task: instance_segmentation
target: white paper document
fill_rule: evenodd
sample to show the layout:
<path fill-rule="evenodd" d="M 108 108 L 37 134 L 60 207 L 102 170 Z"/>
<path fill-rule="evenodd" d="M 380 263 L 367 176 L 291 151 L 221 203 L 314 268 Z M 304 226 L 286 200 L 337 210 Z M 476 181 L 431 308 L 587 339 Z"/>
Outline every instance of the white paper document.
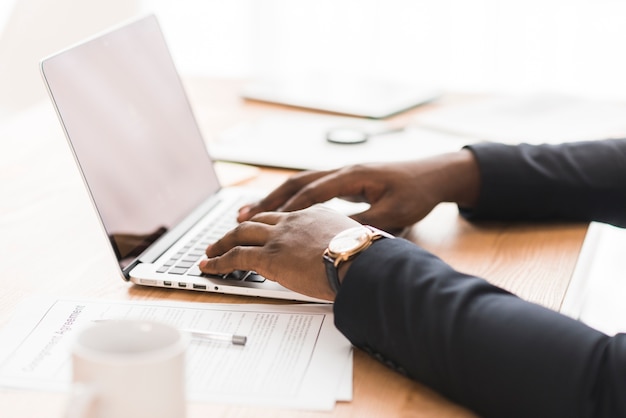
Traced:
<path fill-rule="evenodd" d="M 528 143 L 535 144 L 604 139 L 612 137 L 626 137 L 626 104 L 580 98 L 548 93 L 525 96 L 497 97 L 474 100 L 464 103 L 452 104 L 419 113 L 415 121 L 421 126 L 465 136 L 479 140 L 509 143 Z"/>
<path fill-rule="evenodd" d="M 332 143 L 327 140 L 327 133 L 334 129 L 356 129 L 368 134 L 381 132 L 390 128 L 386 122 L 336 116 L 305 114 L 277 114 L 239 124 L 225 131 L 214 141 L 209 144 L 210 153 L 215 159 L 260 165 L 298 169 L 320 170 L 338 168 L 346 165 L 362 163 L 403 161 L 431 156 L 444 152 L 455 151 L 474 141 L 460 136 L 422 129 L 416 126 L 409 126 L 404 131 L 371 136 L 366 142 L 353 144 Z"/>
<path fill-rule="evenodd" d="M 217 341 L 192 340 L 187 353 L 187 400 L 317 410 L 331 410 L 337 400 L 350 400 L 352 393 L 352 346 L 333 325 L 332 305 L 277 305 L 243 304 L 239 305 L 132 301 L 39 300 L 33 299 L 19 308 L 13 319 L 0 335 L 0 386 L 52 390 L 69 390 L 71 378 L 71 344 L 78 330 L 96 320 L 127 318 L 157 320 L 177 327 L 238 334 L 247 336 L 246 346 L 239 346 Z"/>
<path fill-rule="evenodd" d="M 626 246 L 626 229 L 592 221 L 589 227 L 568 289 L 560 312 L 577 319 L 601 331 L 611 335 L 621 332 L 626 332 L 626 285 L 626 259 L 624 250 Z"/>

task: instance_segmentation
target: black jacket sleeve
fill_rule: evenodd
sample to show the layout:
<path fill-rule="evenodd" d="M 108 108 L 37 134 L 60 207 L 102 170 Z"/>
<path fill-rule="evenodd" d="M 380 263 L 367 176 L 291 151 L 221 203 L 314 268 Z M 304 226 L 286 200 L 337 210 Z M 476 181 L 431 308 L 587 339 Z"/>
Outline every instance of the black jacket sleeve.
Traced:
<path fill-rule="evenodd" d="M 481 175 L 481 190 L 477 206 L 471 210 L 461 209 L 462 215 L 472 220 L 533 220 L 600 221 L 626 227 L 626 139 L 567 143 L 558 145 L 507 145 L 491 143 L 479 143 L 468 147 L 477 158 Z"/>
<path fill-rule="evenodd" d="M 375 243 L 354 260 L 343 282 L 334 305 L 336 326 L 353 343 L 400 372 L 427 385 L 486 417 L 626 417 L 626 335 L 607 336 L 579 322 L 540 306 L 523 300 L 481 279 L 458 272 L 433 255 L 403 239 L 384 239 Z M 478 206 L 461 212 L 469 219 L 602 221 L 626 227 L 626 139 L 556 145 L 523 145 L 479 144 L 469 147 L 476 156 L 481 170 L 482 187 Z"/>
<path fill-rule="evenodd" d="M 607 336 L 579 322 L 538 305 L 527 302 L 481 279 L 457 272 L 435 256 L 402 239 L 383 239 L 375 243 L 354 260 L 343 282 L 334 304 L 336 326 L 351 342 L 400 372 L 425 384 L 485 417 L 569 417 L 626 417 L 626 335 Z"/>

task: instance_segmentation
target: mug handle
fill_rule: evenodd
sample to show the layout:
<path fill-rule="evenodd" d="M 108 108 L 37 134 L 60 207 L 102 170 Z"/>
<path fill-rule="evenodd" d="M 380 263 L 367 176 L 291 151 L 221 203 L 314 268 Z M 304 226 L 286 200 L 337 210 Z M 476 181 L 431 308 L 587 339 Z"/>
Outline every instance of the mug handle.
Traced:
<path fill-rule="evenodd" d="M 77 383 L 72 384 L 70 393 L 65 412 L 65 418 L 87 418 L 94 405 L 97 398 L 97 391 L 93 384 Z"/>

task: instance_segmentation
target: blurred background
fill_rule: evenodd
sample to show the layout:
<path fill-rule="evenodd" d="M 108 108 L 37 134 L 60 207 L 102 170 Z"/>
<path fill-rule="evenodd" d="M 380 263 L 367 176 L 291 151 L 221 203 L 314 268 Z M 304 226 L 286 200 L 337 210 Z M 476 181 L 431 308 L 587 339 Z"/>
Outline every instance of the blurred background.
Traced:
<path fill-rule="evenodd" d="M 243 0 L 2 0 L 0 7 L 0 112 L 10 112 L 42 98 L 44 94 L 38 70 L 39 58 L 128 18 L 152 12 L 159 18 L 180 72 L 184 75 L 236 78 L 317 73 L 354 74 L 372 78 L 402 80 L 435 86 L 446 91 L 524 93 L 550 91 L 587 97 L 626 101 L 626 0 Z"/>

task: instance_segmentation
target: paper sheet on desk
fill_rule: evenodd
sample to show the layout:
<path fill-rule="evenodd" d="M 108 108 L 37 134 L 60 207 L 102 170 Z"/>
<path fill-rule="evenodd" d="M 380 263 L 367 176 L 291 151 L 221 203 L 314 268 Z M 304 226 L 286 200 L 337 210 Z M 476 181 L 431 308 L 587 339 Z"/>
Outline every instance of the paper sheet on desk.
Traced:
<path fill-rule="evenodd" d="M 326 134 L 330 129 L 346 127 L 362 129 L 366 132 L 380 132 L 388 126 L 385 122 L 335 116 L 306 114 L 282 114 L 264 117 L 258 120 L 243 123 L 225 131 L 213 142 L 208 145 L 214 159 L 277 167 L 319 170 L 336 168 L 356 163 L 400 161 L 425 157 L 449 151 L 455 151 L 474 141 L 458 136 L 412 127 L 403 132 L 374 136 L 364 143 L 356 144 L 339 144 L 331 143 L 326 140 Z"/>
<path fill-rule="evenodd" d="M 417 115 L 416 121 L 419 125 L 467 136 L 480 140 L 510 143 L 558 143 L 572 141 L 601 139 L 626 136 L 626 104 L 578 98 L 554 94 L 544 94 L 518 97 L 501 97 L 473 100 L 466 103 L 442 106 L 433 110 L 422 112 Z"/>
<path fill-rule="evenodd" d="M 591 222 L 586 236 L 561 309 L 562 313 L 578 319 L 595 328 L 610 335 L 620 332 L 626 332 L 626 305 L 624 301 L 626 297 L 626 257 L 624 257 L 624 248 L 626 248 L 626 229 L 616 227 L 601 223 Z"/>
<path fill-rule="evenodd" d="M 0 337 L 0 386 L 53 390 L 67 390 L 71 373 L 70 351 L 71 343 L 76 331 L 95 320 L 121 318 L 138 318 L 158 320 L 183 328 L 206 329 L 247 335 L 248 341 L 245 347 L 219 343 L 192 343 L 187 353 L 187 396 L 189 400 L 317 410 L 331 410 L 337 400 L 352 400 L 352 346 L 334 327 L 332 305 L 265 305 L 251 304 L 235 305 L 132 301 L 39 300 L 33 299 L 22 305 Z"/>

